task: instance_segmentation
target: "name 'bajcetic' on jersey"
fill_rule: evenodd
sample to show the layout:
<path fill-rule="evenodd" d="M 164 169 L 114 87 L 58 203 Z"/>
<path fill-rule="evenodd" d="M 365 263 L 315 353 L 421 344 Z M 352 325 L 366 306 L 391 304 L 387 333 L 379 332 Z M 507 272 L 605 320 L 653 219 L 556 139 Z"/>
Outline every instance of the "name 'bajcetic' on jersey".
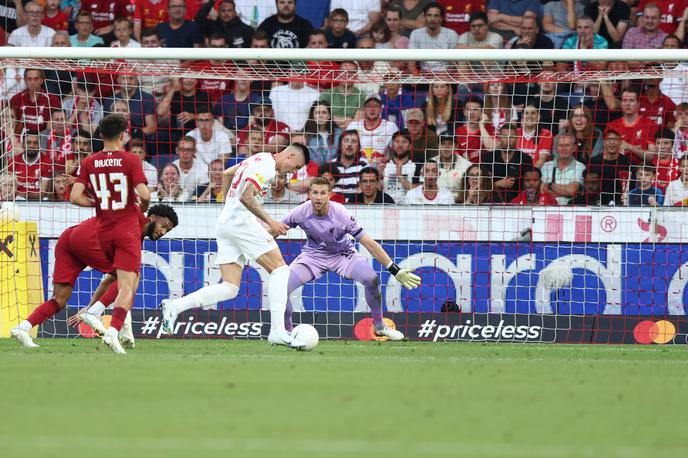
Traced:
<path fill-rule="evenodd" d="M 95 167 L 99 168 L 110 167 L 121 167 L 122 165 L 122 159 L 120 158 L 108 158 L 106 159 L 98 159 L 94 160 L 94 163 Z"/>

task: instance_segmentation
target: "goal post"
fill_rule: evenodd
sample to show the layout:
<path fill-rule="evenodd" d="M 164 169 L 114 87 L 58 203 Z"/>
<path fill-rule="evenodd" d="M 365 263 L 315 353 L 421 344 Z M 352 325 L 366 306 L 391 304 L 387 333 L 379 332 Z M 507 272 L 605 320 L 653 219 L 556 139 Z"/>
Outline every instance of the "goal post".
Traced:
<path fill-rule="evenodd" d="M 424 281 L 420 288 L 406 292 L 363 247 L 358 247 L 378 274 L 386 318 L 411 339 L 515 342 L 686 343 L 688 324 L 684 318 L 688 234 L 682 204 L 688 204 L 688 180 L 683 188 L 683 155 L 688 149 L 688 53 L 684 50 L 481 50 L 314 49 L 0 48 L 0 67 L 5 75 L 0 122 L 0 199 L 22 216 L 15 224 L 36 223 L 42 271 L 41 295 L 51 295 L 55 245 L 62 231 L 92 215 L 64 201 L 81 159 L 99 148 L 96 125 L 105 114 L 119 112 L 129 117 L 128 148 L 141 155 L 156 201 L 175 206 L 181 224 L 159 242 L 145 240 L 140 283 L 133 312 L 137 337 L 160 337 L 159 302 L 220 281 L 216 260 L 215 223 L 222 207 L 222 196 L 214 186 L 220 170 L 253 153 L 277 151 L 293 140 L 307 143 L 314 163 L 274 185 L 264 204 L 271 215 L 280 218 L 305 200 L 309 179 L 318 174 L 332 175 L 338 200 L 401 267 L 415 268 Z M 328 273 L 291 294 L 296 322 L 316 323 L 322 338 L 374 339 L 364 287 L 334 273 Z M 245 272 L 238 298 L 180 316 L 177 338 L 258 338 L 267 336 L 266 272 L 252 263 Z M 67 310 L 38 330 L 43 337 L 90 335 L 87 331 L 67 327 L 66 317 L 87 304 L 102 274 L 88 269 L 78 279 Z M 297 227 L 278 243 L 288 264 L 300 253 L 306 236 Z M 2 300 L 3 316 L 21 316 L 24 299 Z M 420 62 L 440 62 L 431 72 Z M 372 194 L 382 203 L 366 204 Z"/>

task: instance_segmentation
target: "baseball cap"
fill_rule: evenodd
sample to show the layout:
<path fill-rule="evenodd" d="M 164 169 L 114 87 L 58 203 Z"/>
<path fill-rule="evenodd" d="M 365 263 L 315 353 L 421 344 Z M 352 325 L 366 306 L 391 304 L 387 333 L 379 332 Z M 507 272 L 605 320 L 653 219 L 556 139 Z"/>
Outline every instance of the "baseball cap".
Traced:
<path fill-rule="evenodd" d="M 251 96 L 251 109 L 258 105 L 263 105 L 272 106 L 271 100 L 269 97 L 265 96 L 258 95 L 256 96 Z"/>
<path fill-rule="evenodd" d="M 425 120 L 425 116 L 422 110 L 418 108 L 413 108 L 408 110 L 407 110 L 404 117 L 405 117 L 406 122 L 413 121 L 424 122 Z"/>
<path fill-rule="evenodd" d="M 378 94 L 374 93 L 371 93 L 367 95 L 364 101 L 364 106 L 368 101 L 372 100 L 375 100 L 380 103 L 381 103 L 381 98 Z"/>

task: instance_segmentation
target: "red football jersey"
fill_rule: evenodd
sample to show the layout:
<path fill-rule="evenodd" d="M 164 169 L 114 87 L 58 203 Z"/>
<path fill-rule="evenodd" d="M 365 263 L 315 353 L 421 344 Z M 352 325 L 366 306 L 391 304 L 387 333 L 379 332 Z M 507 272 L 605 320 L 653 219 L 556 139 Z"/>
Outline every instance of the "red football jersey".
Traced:
<path fill-rule="evenodd" d="M 163 0 L 140 0 L 139 5 L 138 4 L 134 16 L 134 21 L 142 23 L 142 29 L 153 27 L 168 20 L 167 7 L 167 1 Z"/>
<path fill-rule="evenodd" d="M 279 122 L 275 120 L 271 120 L 267 126 L 264 131 L 264 143 L 268 144 L 270 139 L 274 136 L 279 134 L 284 136 L 289 137 L 290 130 L 287 124 Z M 239 131 L 238 138 L 238 146 L 242 146 L 245 145 L 248 138 L 248 134 L 250 130 L 258 130 L 257 127 L 258 126 L 250 125 Z"/>
<path fill-rule="evenodd" d="M 647 4 L 654 3 L 659 8 L 660 12 L 659 29 L 660 29 L 668 34 L 674 34 L 677 28 L 678 22 L 682 15 L 688 4 L 687 0 L 640 0 L 637 7 L 637 11 L 641 14 Z"/>
<path fill-rule="evenodd" d="M 41 21 L 42 25 L 48 26 L 56 31 L 61 30 L 68 31 L 69 23 L 69 17 L 62 11 L 58 10 L 57 14 L 53 17 L 48 17 L 46 13 Z"/>
<path fill-rule="evenodd" d="M 24 154 L 19 154 L 10 158 L 8 166 L 15 176 L 17 180 L 17 192 L 21 194 L 29 192 L 40 192 L 41 188 L 41 180 L 52 177 L 52 165 L 50 157 L 46 154 L 40 154 L 33 162 L 28 162 Z"/>
<path fill-rule="evenodd" d="M 666 193 L 666 189 L 671 181 L 677 180 L 680 176 L 680 169 L 679 160 L 673 157 L 669 161 L 660 163 L 656 157 L 652 162 L 656 167 L 656 174 L 655 185 L 664 193 Z"/>
<path fill-rule="evenodd" d="M 553 141 L 551 133 L 548 129 L 541 129 L 537 140 L 537 144 L 535 143 L 536 139 L 533 135 L 524 134 L 522 127 L 517 129 L 518 137 L 516 148 L 531 157 L 533 164 L 537 163 L 541 154 L 552 155 L 552 151 Z"/>
<path fill-rule="evenodd" d="M 656 102 L 650 102 L 646 95 L 642 95 L 639 100 L 640 105 L 639 112 L 640 115 L 653 121 L 658 126 L 663 126 L 667 124 L 673 123 L 675 119 L 674 112 L 676 105 L 670 98 L 663 94 L 661 94 L 659 100 Z"/>
<path fill-rule="evenodd" d="M 471 13 L 482 12 L 486 12 L 486 0 L 438 0 L 438 3 L 444 7 L 445 11 L 443 26 L 455 30 L 459 35 L 470 30 L 469 18 Z"/>
<path fill-rule="evenodd" d="M 125 3 L 118 0 L 90 0 L 82 3 L 81 10 L 90 12 L 93 18 L 93 25 L 94 31 L 100 28 L 109 26 L 114 24 L 114 21 L 117 16 L 126 16 L 127 12 L 126 11 Z"/>
<path fill-rule="evenodd" d="M 559 206 L 558 202 L 552 194 L 540 192 L 539 195 L 537 205 Z M 527 191 L 524 190 L 515 197 L 510 203 L 516 204 L 523 205 L 529 205 L 527 202 Z"/>
<path fill-rule="evenodd" d="M 468 131 L 467 124 L 463 124 L 455 130 L 455 151 L 473 163 L 479 163 L 482 151 L 481 134 L 479 128 L 474 131 Z M 486 127 L 489 133 L 493 135 L 493 129 L 491 125 L 487 125 Z"/>
<path fill-rule="evenodd" d="M 47 126 L 52 109 L 61 108 L 60 98 L 52 94 L 35 93 L 36 101 L 32 100 L 28 92 L 26 90 L 14 95 L 10 100 L 10 104 L 14 110 L 17 121 L 22 124 L 25 129 L 37 132 L 44 130 Z"/>
<path fill-rule="evenodd" d="M 607 127 L 620 133 L 622 140 L 634 146 L 638 146 L 646 150 L 649 143 L 653 142 L 653 138 L 658 126 L 649 119 L 639 115 L 636 122 L 632 124 L 626 124 L 623 117 L 610 122 Z M 631 152 L 622 152 L 631 157 L 632 163 L 636 164 L 640 162 L 636 155 Z"/>
<path fill-rule="evenodd" d="M 140 160 L 136 155 L 123 151 L 101 151 L 85 158 L 82 162 L 77 182 L 84 184 L 86 188 L 92 190 L 96 200 L 96 214 L 99 219 L 101 230 L 107 230 L 118 227 L 129 230 L 136 225 L 138 208 L 135 204 L 136 196 L 134 191 L 136 186 L 141 183 L 148 184 Z"/>

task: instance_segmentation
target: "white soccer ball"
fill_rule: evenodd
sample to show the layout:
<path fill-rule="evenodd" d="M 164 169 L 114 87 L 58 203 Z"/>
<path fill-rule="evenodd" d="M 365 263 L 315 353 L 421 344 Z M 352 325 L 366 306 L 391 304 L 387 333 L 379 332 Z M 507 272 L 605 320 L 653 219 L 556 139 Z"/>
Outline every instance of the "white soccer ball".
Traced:
<path fill-rule="evenodd" d="M 308 324 L 299 324 L 292 330 L 291 337 L 303 343 L 305 343 L 305 347 L 302 348 L 303 351 L 309 351 L 313 349 L 318 345 L 319 339 L 319 335 L 316 329 L 312 325 Z"/>

